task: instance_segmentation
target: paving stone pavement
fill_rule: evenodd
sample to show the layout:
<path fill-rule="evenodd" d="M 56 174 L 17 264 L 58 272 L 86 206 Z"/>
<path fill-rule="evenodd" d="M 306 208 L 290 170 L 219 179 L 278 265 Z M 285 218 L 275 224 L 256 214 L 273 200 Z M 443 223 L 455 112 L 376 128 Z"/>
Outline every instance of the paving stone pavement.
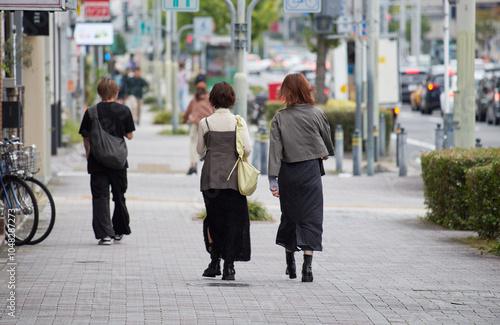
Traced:
<path fill-rule="evenodd" d="M 278 201 L 269 194 L 266 177 L 261 175 L 259 187 L 252 198 L 261 201 L 273 215 L 273 222 L 251 222 L 252 261 L 236 263 L 236 282 L 200 277 L 210 258 L 204 249 L 201 222 L 194 215 L 204 208 L 197 176 L 185 176 L 188 166 L 188 136 L 161 136 L 157 133 L 164 127 L 151 125 L 151 114 L 144 114 L 144 120 L 129 145 L 130 163 L 127 203 L 131 217 L 132 234 L 110 246 L 98 246 L 91 227 L 91 199 L 82 146 L 62 149 L 52 162 L 52 169 L 58 174 L 50 181 L 57 208 L 56 226 L 48 239 L 38 245 L 17 247 L 16 265 L 0 264 L 0 324 L 283 324 L 500 324 L 500 258 L 481 254 L 460 241 L 474 233 L 446 230 L 424 221 L 425 210 L 422 181 L 418 175 L 400 177 L 392 170 L 371 177 L 327 174 L 323 179 L 325 203 L 323 251 L 315 253 L 313 263 L 314 283 L 301 283 L 300 279 L 290 280 L 285 274 L 285 255 L 282 248 L 274 244 L 280 214 Z M 15 311 L 10 315 L 10 269 L 15 265 Z M 326 162 L 327 171 L 335 170 L 334 158 Z M 301 255 L 296 254 L 298 266 L 302 261 Z"/>

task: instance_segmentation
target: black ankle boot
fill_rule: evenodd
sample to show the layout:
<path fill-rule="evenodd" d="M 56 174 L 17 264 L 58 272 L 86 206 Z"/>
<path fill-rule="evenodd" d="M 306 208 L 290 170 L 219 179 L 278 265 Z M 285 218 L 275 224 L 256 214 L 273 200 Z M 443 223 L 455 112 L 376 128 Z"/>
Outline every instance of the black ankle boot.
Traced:
<path fill-rule="evenodd" d="M 294 256 L 294 252 L 286 252 L 286 262 L 287 266 L 285 274 L 288 275 L 290 279 L 294 279 L 297 277 L 296 272 L 296 266 Z"/>
<path fill-rule="evenodd" d="M 235 280 L 235 273 L 234 266 L 233 262 L 224 262 L 224 267 L 223 271 L 222 280 Z"/>
<path fill-rule="evenodd" d="M 214 277 L 220 275 L 221 275 L 220 260 L 220 251 L 215 249 L 213 249 L 210 246 L 211 252 L 210 251 L 211 257 L 211 262 L 205 270 L 202 276 L 207 277 Z"/>
<path fill-rule="evenodd" d="M 197 174 L 197 170 L 196 166 L 194 167 L 192 167 L 188 170 L 187 175 Z"/>
<path fill-rule="evenodd" d="M 305 255 L 304 253 L 304 260 L 302 270 L 302 282 L 313 282 L 312 265 L 312 260 L 313 256 L 311 255 Z"/>

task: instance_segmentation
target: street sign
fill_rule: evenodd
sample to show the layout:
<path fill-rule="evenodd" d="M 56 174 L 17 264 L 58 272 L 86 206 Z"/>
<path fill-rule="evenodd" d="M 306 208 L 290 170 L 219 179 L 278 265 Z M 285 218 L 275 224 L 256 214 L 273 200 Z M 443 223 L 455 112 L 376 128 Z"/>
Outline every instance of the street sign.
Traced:
<path fill-rule="evenodd" d="M 111 19 L 110 12 L 110 4 L 109 0 L 89 0 L 84 2 L 84 6 L 85 20 L 88 21 L 108 21 Z"/>
<path fill-rule="evenodd" d="M 317 13 L 321 12 L 321 0 L 284 0 L 284 10 L 285 12 L 294 13 Z M 322 0 L 325 1 L 330 1 L 328 0 Z"/>
<path fill-rule="evenodd" d="M 190 12 L 198 12 L 199 10 L 199 0 L 163 0 L 163 10 L 168 11 Z"/>
<path fill-rule="evenodd" d="M 213 18 L 211 17 L 195 17 L 193 20 L 194 30 L 194 34 L 196 37 L 211 36 L 213 35 Z"/>

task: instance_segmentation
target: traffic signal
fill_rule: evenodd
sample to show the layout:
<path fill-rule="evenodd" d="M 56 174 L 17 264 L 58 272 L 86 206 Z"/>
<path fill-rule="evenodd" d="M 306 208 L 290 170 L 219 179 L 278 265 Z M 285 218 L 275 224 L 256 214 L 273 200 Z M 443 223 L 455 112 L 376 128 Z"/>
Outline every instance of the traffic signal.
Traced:
<path fill-rule="evenodd" d="M 190 33 L 186 38 L 186 43 L 185 48 L 187 52 L 192 52 L 194 51 L 193 38 L 193 37 Z"/>

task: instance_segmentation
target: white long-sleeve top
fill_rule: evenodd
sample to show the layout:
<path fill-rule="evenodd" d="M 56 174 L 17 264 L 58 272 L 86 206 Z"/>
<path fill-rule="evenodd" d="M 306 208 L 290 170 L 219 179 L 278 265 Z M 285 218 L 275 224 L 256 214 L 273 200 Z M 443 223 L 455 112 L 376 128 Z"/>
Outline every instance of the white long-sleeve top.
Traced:
<path fill-rule="evenodd" d="M 201 120 L 199 124 L 198 135 L 197 150 L 198 154 L 202 155 L 206 152 L 207 148 L 206 144 L 204 140 L 204 136 L 208 131 L 207 122 L 204 120 L 207 120 L 211 131 L 234 131 L 236 126 L 237 121 L 235 115 L 231 113 L 229 109 L 225 108 L 218 108 L 215 113 L 208 117 Z M 244 131 L 244 140 L 243 138 L 244 146 L 244 156 L 247 157 L 250 155 L 252 148 L 251 144 L 248 130 L 246 122 L 244 119 L 241 119 L 243 125 Z"/>

